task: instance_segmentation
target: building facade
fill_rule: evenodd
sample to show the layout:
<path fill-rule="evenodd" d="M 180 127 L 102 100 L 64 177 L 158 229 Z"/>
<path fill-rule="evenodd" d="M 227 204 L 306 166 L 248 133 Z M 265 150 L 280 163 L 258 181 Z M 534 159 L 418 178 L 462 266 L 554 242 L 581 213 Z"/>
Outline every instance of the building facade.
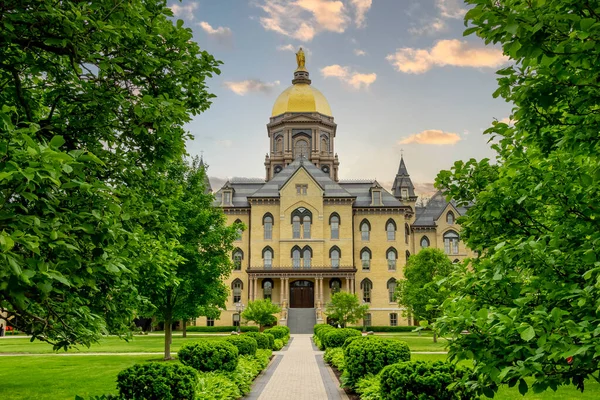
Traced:
<path fill-rule="evenodd" d="M 223 208 L 229 223 L 242 222 L 247 228 L 238 238 L 232 256 L 235 267 L 227 282 L 232 292 L 219 320 L 197 318 L 196 325 L 238 325 L 240 305 L 259 298 L 269 298 L 283 308 L 278 323 L 286 326 L 290 313 L 299 308 L 314 309 L 316 323 L 327 321 L 324 309 L 332 294 L 339 290 L 354 293 L 371 308 L 364 323 L 369 326 L 407 325 L 411 323 L 393 297 L 397 280 L 402 278 L 407 259 L 424 247 L 436 247 L 444 250 L 453 261 L 461 261 L 468 253 L 460 239 L 460 229 L 455 220 L 466 211 L 447 202 L 439 192 L 423 207 L 416 207 L 417 197 L 405 163 L 401 157 L 391 194 L 375 180 L 359 181 L 346 181 L 338 179 L 339 161 L 335 149 L 337 126 L 326 98 L 312 86 L 300 52 L 297 56 L 298 64 L 291 86 L 282 92 L 275 102 L 267 129 L 270 145 L 265 161 L 265 179 L 232 179 L 216 192 L 215 206 Z"/>

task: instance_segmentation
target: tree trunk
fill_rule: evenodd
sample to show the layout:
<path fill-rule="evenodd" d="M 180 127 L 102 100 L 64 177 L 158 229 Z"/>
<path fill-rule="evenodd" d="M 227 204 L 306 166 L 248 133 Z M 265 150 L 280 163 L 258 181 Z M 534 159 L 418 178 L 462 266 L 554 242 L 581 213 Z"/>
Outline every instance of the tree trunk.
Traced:
<path fill-rule="evenodd" d="M 436 343 L 437 343 L 437 334 L 434 330 L 433 335 L 433 342 Z"/>
<path fill-rule="evenodd" d="M 187 320 L 183 320 L 182 323 L 183 328 L 182 333 L 182 337 L 185 338 L 187 337 Z"/>

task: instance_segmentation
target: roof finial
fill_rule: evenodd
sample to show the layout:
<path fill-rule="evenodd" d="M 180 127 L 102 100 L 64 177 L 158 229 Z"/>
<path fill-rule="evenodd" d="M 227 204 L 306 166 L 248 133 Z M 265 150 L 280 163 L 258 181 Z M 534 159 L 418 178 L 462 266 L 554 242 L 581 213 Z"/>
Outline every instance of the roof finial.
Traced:
<path fill-rule="evenodd" d="M 293 84 L 310 84 L 311 82 L 309 77 L 309 73 L 305 66 L 305 54 L 301 46 L 299 50 L 296 54 L 297 67 L 294 73 L 294 78 L 292 81 Z"/>
<path fill-rule="evenodd" d="M 300 70 L 304 70 L 305 72 L 305 54 L 301 46 L 299 50 L 296 54 L 297 66 L 297 71 Z"/>
<path fill-rule="evenodd" d="M 403 148 L 400 149 L 401 153 L 401 158 L 403 158 L 404 150 Z"/>

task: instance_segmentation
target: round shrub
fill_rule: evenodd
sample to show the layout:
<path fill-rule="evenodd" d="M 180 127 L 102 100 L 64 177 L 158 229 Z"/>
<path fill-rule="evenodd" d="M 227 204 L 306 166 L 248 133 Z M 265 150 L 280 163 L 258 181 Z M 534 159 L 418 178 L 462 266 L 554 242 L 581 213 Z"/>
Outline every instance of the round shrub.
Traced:
<path fill-rule="evenodd" d="M 360 336 L 351 336 L 346 339 L 342 346 L 342 349 L 344 349 L 351 343 L 355 340 L 356 340 L 362 337 L 362 333 Z"/>
<path fill-rule="evenodd" d="M 336 329 L 330 325 L 326 324 L 322 324 L 321 326 L 315 329 L 315 334 L 322 344 L 324 340 L 324 335 Z"/>
<path fill-rule="evenodd" d="M 284 345 L 283 341 L 280 339 L 275 339 L 274 344 L 273 350 L 278 351 L 282 349 Z"/>
<path fill-rule="evenodd" d="M 244 335 L 233 335 L 226 338 L 226 342 L 227 341 L 231 343 L 237 347 L 240 355 L 249 355 L 254 356 L 258 347 L 257 342 L 254 338 Z"/>
<path fill-rule="evenodd" d="M 353 329 L 345 328 L 338 328 L 340 329 L 327 330 L 323 336 L 323 340 L 322 342 L 325 348 L 329 348 L 340 347 L 343 345 L 347 338 L 352 337 L 358 337 L 362 336 L 361 332 Z"/>
<path fill-rule="evenodd" d="M 319 330 L 329 326 L 329 327 L 332 325 L 326 324 L 316 324 L 315 326 L 314 324 L 313 331 L 315 336 L 318 336 L 318 332 Z"/>
<path fill-rule="evenodd" d="M 387 365 L 410 360 L 410 351 L 406 342 L 390 339 L 383 339 L 372 336 L 365 336 L 353 340 L 344 350 L 344 359 L 345 363 L 344 378 L 347 384 L 353 387 L 360 378 L 368 374 L 376 374 Z"/>
<path fill-rule="evenodd" d="M 264 333 L 269 333 L 273 335 L 275 339 L 282 339 L 290 333 L 289 328 L 285 326 L 277 326 L 264 330 Z"/>
<path fill-rule="evenodd" d="M 468 376 L 471 372 L 467 368 L 457 367 L 453 364 L 439 361 L 435 362 L 416 361 L 414 362 L 404 362 L 386 366 L 381 372 L 380 377 L 381 395 L 383 400 L 390 400 L 410 398 L 422 400 L 452 400 L 457 399 L 466 400 L 479 398 L 473 390 L 461 383 L 463 377 Z M 447 387 L 453 383 L 457 383 L 450 391 Z"/>
<path fill-rule="evenodd" d="M 186 344 L 179 349 L 178 356 L 179 360 L 185 365 L 189 366 L 197 370 L 206 372 L 218 370 L 231 371 L 235 370 L 238 361 L 239 353 L 238 348 L 230 342 L 224 341 L 216 341 L 214 342 L 202 341 L 200 342 Z"/>
<path fill-rule="evenodd" d="M 176 363 L 146 363 L 144 364 L 137 364 L 122 371 L 118 374 L 117 381 L 117 386 L 121 398 L 128 400 L 146 399 L 151 400 L 157 399 L 172 400 L 193 400 L 195 396 L 195 391 L 197 380 L 197 372 L 192 368 Z"/>
<path fill-rule="evenodd" d="M 273 350 L 274 350 L 274 342 L 275 338 L 273 334 L 263 332 L 263 333 L 267 338 L 269 341 L 269 348 Z"/>
<path fill-rule="evenodd" d="M 244 335 L 253 338 L 257 341 L 258 348 L 261 349 L 271 349 L 269 338 L 263 333 L 253 332 L 249 332 Z"/>

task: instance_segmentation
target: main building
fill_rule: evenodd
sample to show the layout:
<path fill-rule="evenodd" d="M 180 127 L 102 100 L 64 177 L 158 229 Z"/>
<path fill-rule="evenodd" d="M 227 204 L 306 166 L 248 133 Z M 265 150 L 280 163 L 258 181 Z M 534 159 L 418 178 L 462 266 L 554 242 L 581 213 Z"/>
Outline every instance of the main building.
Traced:
<path fill-rule="evenodd" d="M 222 207 L 229 223 L 242 222 L 247 228 L 237 240 L 232 256 L 235 268 L 227 282 L 232 291 L 225 309 L 218 320 L 198 318 L 197 325 L 239 325 L 241 305 L 258 298 L 269 298 L 283 308 L 277 322 L 299 332 L 327 320 L 324 309 L 332 294 L 339 290 L 356 293 L 361 301 L 369 305 L 369 313 L 363 323 L 368 326 L 391 326 L 412 324 L 410 317 L 403 316 L 403 309 L 393 299 L 397 280 L 402 278 L 407 259 L 424 247 L 441 248 L 452 261 L 459 261 L 468 254 L 460 238 L 456 218 L 466 211 L 448 202 L 438 193 L 430 199 L 426 207 L 416 207 L 417 196 L 405 163 L 401 157 L 391 193 L 374 180 L 363 181 L 339 180 L 338 173 L 340 164 L 335 149 L 337 127 L 328 101 L 320 91 L 313 87 L 300 49 L 292 85 L 281 93 L 275 102 L 267 128 L 270 145 L 265 161 L 265 179 L 232 179 L 216 192 L 215 206 Z"/>

